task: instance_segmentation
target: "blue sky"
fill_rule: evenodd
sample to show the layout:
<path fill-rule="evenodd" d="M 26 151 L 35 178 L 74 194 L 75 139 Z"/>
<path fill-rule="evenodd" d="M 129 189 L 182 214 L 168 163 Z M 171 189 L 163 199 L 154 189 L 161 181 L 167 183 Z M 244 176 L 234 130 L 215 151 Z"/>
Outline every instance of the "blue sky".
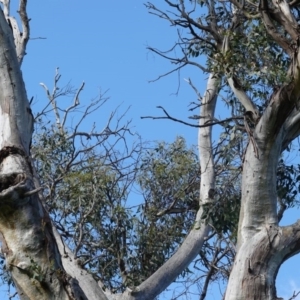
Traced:
<path fill-rule="evenodd" d="M 62 76 L 61 82 L 62 86 L 70 81 L 75 86 L 79 86 L 84 80 L 86 84 L 81 97 L 81 104 L 88 104 L 90 100 L 98 95 L 100 90 L 108 90 L 107 94 L 111 99 L 95 117 L 96 124 L 101 128 L 112 110 L 121 104 L 121 112 L 126 110 L 130 106 L 127 118 L 132 120 L 133 131 L 138 132 L 145 141 L 162 140 L 171 142 L 179 135 L 183 135 L 190 145 L 197 143 L 197 132 L 195 128 L 188 127 L 165 120 L 141 120 L 140 117 L 148 115 L 157 116 L 162 114 L 155 106 L 160 105 L 165 107 L 173 116 L 187 120 L 189 103 L 196 100 L 196 96 L 184 79 L 190 77 L 202 93 L 205 89 L 206 77 L 201 71 L 194 68 L 187 68 L 179 74 L 175 73 L 153 83 L 147 82 L 170 70 L 173 66 L 168 62 L 154 55 L 146 49 L 147 45 L 167 50 L 172 46 L 177 37 L 176 30 L 166 22 L 148 14 L 147 10 L 142 1 L 133 0 L 129 1 L 69 0 L 28 0 L 28 13 L 31 20 L 31 35 L 22 69 L 29 99 L 34 96 L 34 105 L 33 110 L 38 110 L 47 103 L 45 94 L 39 83 L 43 82 L 51 89 L 53 85 L 53 78 L 56 67 L 60 68 Z M 300 290 L 299 267 L 299 258 L 285 265 L 279 273 L 278 286 L 279 295 L 288 298 L 292 296 L 293 290 Z M 216 287 L 206 299 L 221 299 Z M 0 291 L 0 298 L 4 300 L 8 299 L 5 286 L 1 286 Z M 155 5 L 164 7 L 164 1 L 154 0 Z M 179 95 L 174 95 L 177 89 L 180 82 Z M 165 299 L 168 299 L 168 293 L 165 293 Z M 292 218 L 297 218 L 293 213 Z M 222 114 L 221 110 L 216 114 Z M 286 219 L 290 223 L 292 219 Z"/>
<path fill-rule="evenodd" d="M 28 12 L 31 18 L 31 38 L 45 37 L 47 39 L 35 39 L 30 41 L 23 67 L 23 71 L 29 98 L 33 96 L 42 104 L 45 100 L 44 93 L 38 83 L 43 82 L 49 86 L 52 85 L 55 68 L 59 66 L 62 77 L 62 82 L 67 83 L 70 79 L 73 85 L 78 86 L 83 81 L 87 82 L 81 98 L 82 102 L 87 102 L 99 93 L 99 87 L 103 91 L 109 89 L 108 94 L 111 98 L 105 110 L 100 113 L 104 120 L 110 111 L 121 103 L 124 111 L 129 105 L 128 119 L 132 119 L 132 123 L 145 140 L 162 140 L 173 141 L 176 135 L 184 135 L 190 143 L 196 143 L 197 130 L 193 129 L 167 121 L 140 120 L 140 116 L 161 114 L 156 106 L 161 105 L 167 108 L 169 112 L 180 117 L 188 116 L 187 107 L 188 103 L 195 100 L 195 95 L 182 78 L 190 76 L 190 72 L 182 75 L 180 79 L 181 88 L 178 96 L 172 95 L 177 89 L 178 78 L 177 73 L 149 85 L 148 81 L 169 70 L 172 66 L 166 61 L 152 54 L 146 49 L 147 45 L 167 49 L 171 47 L 176 37 L 176 32 L 170 29 L 170 25 L 149 14 L 141 1 L 117 2 L 89 0 L 87 5 L 82 5 L 83 1 L 71 0 L 58 1 L 58 0 L 44 1 L 30 0 L 28 4 Z M 198 73 L 196 79 L 199 87 L 204 83 L 202 74 Z"/>

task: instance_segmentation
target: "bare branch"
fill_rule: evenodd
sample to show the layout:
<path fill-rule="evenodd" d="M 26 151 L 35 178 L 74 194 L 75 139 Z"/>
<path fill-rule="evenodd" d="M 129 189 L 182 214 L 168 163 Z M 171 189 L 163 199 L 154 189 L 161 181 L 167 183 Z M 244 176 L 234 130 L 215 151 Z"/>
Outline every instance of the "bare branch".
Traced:
<path fill-rule="evenodd" d="M 26 49 L 27 43 L 29 39 L 30 31 L 29 21 L 26 9 L 27 4 L 27 0 L 20 0 L 19 5 L 19 9 L 18 13 L 19 13 L 22 25 L 22 33 L 15 18 L 11 16 L 10 15 L 10 0 L 0 0 L 0 1 L 3 5 L 3 11 L 6 19 L 13 32 L 14 40 L 15 45 L 18 59 L 20 66 L 22 63 L 23 59 L 26 54 Z"/>
<path fill-rule="evenodd" d="M 20 46 L 18 51 L 17 52 L 20 64 L 21 64 L 23 59 L 26 54 L 26 48 L 30 35 L 30 28 L 29 23 L 30 19 L 28 19 L 27 11 L 26 10 L 27 0 L 20 0 L 19 13 L 21 19 L 22 25 L 22 33 L 20 37 Z"/>
<path fill-rule="evenodd" d="M 170 6 L 175 8 L 178 10 L 179 14 L 180 17 L 177 19 L 173 19 L 164 12 L 159 9 L 151 3 L 149 2 L 148 1 L 145 5 L 150 11 L 151 14 L 155 14 L 161 18 L 168 20 L 172 25 L 177 25 L 183 27 L 188 27 L 188 22 L 189 22 L 197 28 L 204 31 L 209 33 L 214 34 L 213 29 L 209 26 L 204 26 L 196 22 L 188 16 L 188 13 L 186 12 L 182 1 L 181 2 L 181 9 L 180 6 L 171 2 L 171 1 L 166 0 L 164 1 L 170 5 Z"/>
<path fill-rule="evenodd" d="M 258 119 L 259 115 L 258 111 L 254 104 L 242 88 L 240 84 L 239 86 L 237 79 L 233 76 L 231 77 L 227 78 L 228 83 L 236 97 L 241 103 L 244 107 L 246 111 L 249 111 L 253 113 L 255 117 L 255 119 Z"/>
<path fill-rule="evenodd" d="M 190 78 L 186 79 L 184 79 L 192 88 L 196 94 L 197 96 L 197 100 L 200 101 L 202 100 L 201 94 L 200 93 L 196 87 L 192 82 Z"/>
<path fill-rule="evenodd" d="M 51 95 L 48 88 L 44 83 L 40 83 L 40 84 L 44 89 L 46 92 L 47 96 L 49 100 L 49 103 L 51 103 L 53 110 L 55 114 L 56 122 L 58 128 L 61 133 L 63 134 L 63 128 L 61 123 L 60 116 L 57 105 L 55 98 L 55 93 L 58 88 L 57 88 L 56 84 L 58 80 L 55 83 L 54 89 Z"/>
<path fill-rule="evenodd" d="M 210 119 L 212 120 L 208 120 L 203 124 L 202 125 L 196 124 L 192 124 L 179 119 L 173 117 L 169 115 L 167 111 L 161 106 L 158 106 L 156 107 L 162 109 L 166 116 L 159 117 L 149 116 L 145 116 L 141 117 L 141 119 L 145 119 L 149 118 L 154 119 L 168 119 L 176 122 L 181 123 L 185 125 L 197 128 L 201 128 L 208 127 L 215 125 L 220 125 L 224 123 L 227 123 L 233 120 L 242 120 L 245 118 L 243 117 L 233 117 L 222 120 L 218 120 L 215 118 Z M 201 118 L 197 116 L 198 120 L 199 119 Z"/>
<path fill-rule="evenodd" d="M 147 47 L 147 49 L 155 53 L 164 58 L 168 59 L 173 64 L 181 64 L 180 66 L 174 69 L 159 76 L 155 79 L 150 81 L 150 82 L 154 82 L 158 80 L 179 70 L 187 65 L 192 65 L 197 67 L 204 72 L 207 72 L 207 68 L 203 67 L 201 64 L 191 61 L 187 58 L 187 55 L 181 58 L 176 58 L 165 55 L 166 52 L 163 52 L 151 47 Z M 168 52 L 172 51 L 174 48 L 173 46 L 172 49 L 167 51 Z"/>
<path fill-rule="evenodd" d="M 300 293 L 300 291 L 296 292 L 295 290 L 293 293 L 293 295 L 287 300 L 291 300 L 296 299 L 296 298 Z"/>
<path fill-rule="evenodd" d="M 68 113 L 80 104 L 79 97 L 80 92 L 83 90 L 85 83 L 83 82 L 76 93 L 73 101 L 73 104 L 65 110 L 65 113 L 63 118 L 62 125 L 64 128 L 68 115 Z"/>

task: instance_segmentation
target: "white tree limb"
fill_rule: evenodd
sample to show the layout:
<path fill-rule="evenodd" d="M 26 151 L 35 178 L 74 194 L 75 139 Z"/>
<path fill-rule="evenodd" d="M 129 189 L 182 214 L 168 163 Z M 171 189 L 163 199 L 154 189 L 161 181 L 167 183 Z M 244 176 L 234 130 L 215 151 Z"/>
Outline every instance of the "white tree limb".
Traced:
<path fill-rule="evenodd" d="M 77 280 L 79 285 L 83 291 L 88 300 L 108 300 L 102 289 L 94 279 L 90 273 L 89 273 L 80 266 L 80 264 L 76 263 L 76 260 L 72 252 L 63 242 L 61 237 L 54 226 L 52 226 L 54 237 L 56 241 L 59 251 L 61 255 L 62 263 L 65 270 L 68 274 Z"/>
<path fill-rule="evenodd" d="M 259 118 L 259 113 L 256 107 L 252 101 L 243 89 L 241 85 L 239 84 L 237 79 L 235 78 L 234 74 L 228 74 L 228 71 L 227 74 L 227 80 L 229 85 L 237 99 L 238 99 L 245 109 L 247 111 L 251 112 L 252 114 L 253 119 L 256 120 Z M 223 43 L 222 51 L 224 56 L 230 49 L 229 42 L 230 36 L 228 33 L 224 38 Z"/>
<path fill-rule="evenodd" d="M 215 178 L 212 140 L 212 125 L 207 127 L 200 127 L 198 133 L 198 143 L 201 172 L 200 201 L 200 206 L 209 202 L 213 202 L 212 195 L 214 194 L 215 184 Z M 215 112 L 215 108 L 219 90 L 220 86 L 220 79 L 217 74 L 211 73 L 208 79 L 206 90 L 204 94 L 200 108 L 200 114 L 199 125 L 201 126 L 213 119 Z M 197 214 L 196 221 L 196 227 L 201 227 L 201 222 L 202 210 L 201 207 Z"/>

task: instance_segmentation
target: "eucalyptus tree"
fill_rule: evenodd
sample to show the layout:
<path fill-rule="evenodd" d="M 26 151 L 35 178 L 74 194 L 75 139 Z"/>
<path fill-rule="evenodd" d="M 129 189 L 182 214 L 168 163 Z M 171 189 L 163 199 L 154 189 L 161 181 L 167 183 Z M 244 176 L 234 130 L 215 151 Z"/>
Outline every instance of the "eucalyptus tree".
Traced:
<path fill-rule="evenodd" d="M 185 147 L 183 140 L 179 139 L 169 146 L 159 144 L 145 155 L 140 155 L 140 145 L 128 147 L 126 134 L 131 132 L 111 115 L 104 129 L 99 132 L 94 126 L 90 132 L 83 132 L 80 127 L 85 118 L 105 102 L 105 97 L 100 97 L 87 107 L 76 125 L 70 126 L 69 119 L 80 104 L 80 95 L 84 85 L 75 90 L 68 86 L 59 90 L 59 72 L 55 76 L 53 92 L 43 83 L 49 105 L 34 117 L 28 101 L 20 67 L 24 56 L 30 32 L 25 0 L 19 2 L 19 23 L 10 14 L 10 0 L 1 0 L 0 23 L 0 120 L 1 124 L 0 147 L 0 225 L 2 254 L 6 262 L 5 268 L 9 273 L 21 299 L 154 299 L 177 278 L 190 273 L 189 266 L 194 261 L 195 271 L 201 265 L 205 271 L 198 276 L 203 283 L 199 298 L 204 300 L 209 282 L 221 278 L 229 281 L 224 299 L 276 299 L 275 278 L 283 261 L 299 252 L 299 222 L 285 227 L 280 227 L 279 222 L 287 208 L 296 204 L 298 189 L 299 167 L 284 164 L 283 151 L 293 149 L 291 144 L 299 135 L 299 101 L 300 91 L 298 23 L 298 1 L 240 1 L 232 0 L 174 1 L 164 0 L 169 9 L 163 10 L 151 3 L 146 4 L 150 12 L 166 20 L 178 29 L 178 40 L 169 52 L 150 49 L 177 65 L 174 72 L 189 64 L 208 74 L 206 89 L 202 97 L 191 79 L 187 80 L 199 97 L 194 109 L 200 107 L 200 113 L 190 117 L 199 120 L 198 124 L 171 117 L 163 107 L 163 117 L 199 128 L 199 165 L 193 152 Z M 136 209 L 127 206 L 126 201 L 133 183 L 140 186 L 145 202 Z M 228 107 L 231 114 L 224 119 L 217 119 L 215 112 L 217 105 Z M 58 98 L 70 93 L 74 95 L 70 106 L 59 107 Z M 212 128 L 218 125 L 222 128 L 218 143 L 213 143 Z M 44 117 L 49 110 L 54 114 L 52 126 L 45 126 Z M 171 55 L 174 49 L 180 49 L 181 57 Z M 123 153 L 114 146 L 122 142 Z M 33 137 L 34 122 L 39 134 Z"/>
<path fill-rule="evenodd" d="M 173 1 L 165 0 L 166 8 L 161 8 L 152 3 L 145 4 L 151 13 L 168 22 L 178 30 L 178 40 L 169 51 L 163 51 L 150 47 L 148 48 L 177 66 L 171 71 L 177 71 L 187 65 L 191 65 L 208 74 L 206 90 L 202 98 L 191 78 L 187 80 L 198 95 L 200 114 L 191 118 L 199 118 L 199 153 L 201 168 L 200 204 L 194 227 L 186 239 L 187 243 L 194 230 L 198 230 L 198 236 L 193 237 L 194 244 L 190 249 L 203 246 L 201 239 L 210 231 L 209 225 L 212 219 L 207 210 L 211 212 L 218 203 L 223 201 L 222 196 L 214 192 L 220 169 L 231 171 L 238 168 L 240 172 L 241 184 L 240 210 L 237 234 L 235 244 L 235 260 L 230 273 L 225 299 L 277 299 L 275 283 L 278 270 L 284 261 L 299 252 L 299 222 L 283 227 L 278 224 L 285 210 L 296 198 L 299 190 L 292 185 L 290 180 L 281 176 L 280 170 L 288 171 L 288 178 L 292 178 L 297 166 L 285 166 L 284 161 L 284 151 L 292 149 L 292 143 L 299 135 L 299 98 L 300 94 L 299 53 L 299 5 L 297 1 L 237 1 L 233 0 L 225 1 L 206 0 L 200 1 Z M 212 127 L 218 124 L 223 126 L 223 132 L 220 137 L 220 144 L 214 145 L 212 139 Z M 220 107 L 228 107 L 231 115 L 224 120 L 216 119 L 215 108 Z M 163 118 L 188 123 L 172 116 L 162 107 L 164 115 L 156 118 Z M 229 149 L 226 145 L 226 134 L 230 142 L 236 146 Z M 178 55 L 173 54 L 174 49 Z"/>

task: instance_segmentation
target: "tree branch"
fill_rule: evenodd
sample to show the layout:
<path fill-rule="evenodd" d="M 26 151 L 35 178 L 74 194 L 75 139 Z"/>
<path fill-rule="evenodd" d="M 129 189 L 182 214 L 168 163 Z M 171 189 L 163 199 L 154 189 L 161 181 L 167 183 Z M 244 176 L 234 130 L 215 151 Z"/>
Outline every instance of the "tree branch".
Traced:
<path fill-rule="evenodd" d="M 20 0 L 19 3 L 19 10 L 18 12 L 20 16 L 22 27 L 22 33 L 20 30 L 17 21 L 14 17 L 10 16 L 10 0 L 0 0 L 0 1 L 3 5 L 3 11 L 6 19 L 13 32 L 14 40 L 15 45 L 18 59 L 20 66 L 22 63 L 23 59 L 26 54 L 26 49 L 27 43 L 29 39 L 30 31 L 29 21 L 26 9 L 27 4 L 27 0 Z"/>
<path fill-rule="evenodd" d="M 161 106 L 158 106 L 156 107 L 162 109 L 166 116 L 159 117 L 149 116 L 142 116 L 141 119 L 166 119 L 174 121 L 191 127 L 200 128 L 208 127 L 216 125 L 220 125 L 224 123 L 227 123 L 233 120 L 242 120 L 245 118 L 243 117 L 233 117 L 222 120 L 218 120 L 215 118 L 211 119 L 207 119 L 204 124 L 198 125 L 200 124 L 195 124 L 189 123 L 179 119 L 173 117 L 169 115 L 167 111 Z M 199 119 L 202 117 L 197 116 L 195 118 Z M 207 116 L 210 118 L 211 118 L 211 116 Z M 190 117 L 193 118 L 195 117 Z"/>
<path fill-rule="evenodd" d="M 260 1 L 259 10 L 262 16 L 262 20 L 268 33 L 286 52 L 291 58 L 293 55 L 292 49 L 290 48 L 290 44 L 288 40 L 284 37 L 278 33 L 270 18 L 269 13 L 268 3 L 267 0 L 262 0 Z"/>

